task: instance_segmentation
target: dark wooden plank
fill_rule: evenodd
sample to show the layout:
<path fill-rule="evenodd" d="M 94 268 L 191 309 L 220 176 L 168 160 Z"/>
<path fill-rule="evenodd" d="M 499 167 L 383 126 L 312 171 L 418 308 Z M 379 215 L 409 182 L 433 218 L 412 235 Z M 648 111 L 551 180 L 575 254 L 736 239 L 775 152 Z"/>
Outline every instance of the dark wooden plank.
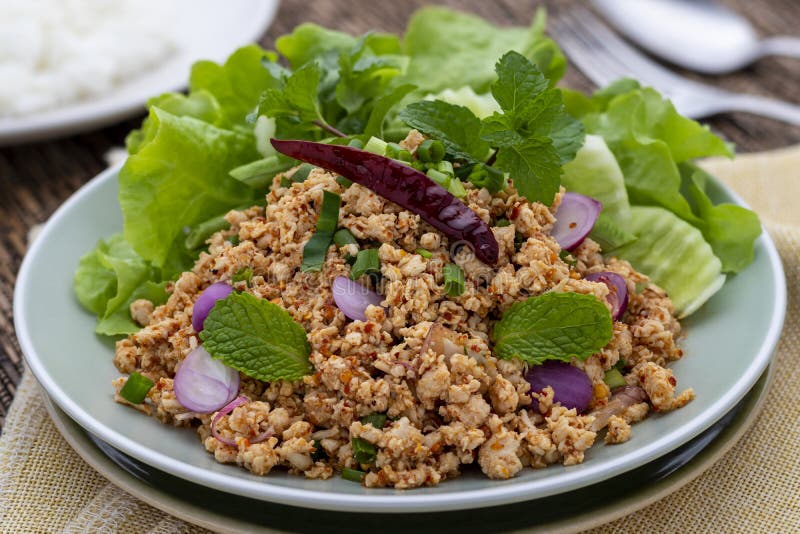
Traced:
<path fill-rule="evenodd" d="M 139 123 L 140 118 L 94 132 L 54 141 L 0 149 L 0 422 L 11 400 L 22 369 L 21 354 L 13 331 L 12 302 L 15 277 L 25 250 L 27 232 L 33 225 L 43 222 L 68 196 L 105 167 L 103 156 L 106 150 L 123 142 L 125 134 Z M 312 2 L 297 0 L 283 0 L 277 19 L 262 41 L 265 46 L 271 47 L 276 37 L 289 31 L 297 24 L 308 21 L 354 33 L 375 29 L 396 32 L 402 31 L 411 12 L 429 2 L 421 0 L 409 0 L 398 2 L 316 0 Z M 711 80 L 726 88 L 762 94 L 800 103 L 796 87 L 800 79 L 800 61 L 788 59 L 771 58 L 760 61 L 746 70 Z M 711 126 L 736 143 L 741 151 L 759 151 L 800 142 L 800 128 L 787 126 L 772 120 L 741 114 L 711 119 Z M 725 3 L 748 16 L 762 35 L 797 34 L 800 27 L 800 5 L 794 0 L 764 0 L 757 2 L 742 0 L 726 0 Z M 539 4 L 547 6 L 552 16 L 557 16 L 560 10 L 568 9 L 573 0 L 534 2 L 518 0 L 502 0 L 491 2 L 480 0 L 448 0 L 440 3 L 478 14 L 498 24 L 528 24 Z M 592 86 L 578 71 L 570 69 L 565 79 L 565 85 L 587 90 Z"/>

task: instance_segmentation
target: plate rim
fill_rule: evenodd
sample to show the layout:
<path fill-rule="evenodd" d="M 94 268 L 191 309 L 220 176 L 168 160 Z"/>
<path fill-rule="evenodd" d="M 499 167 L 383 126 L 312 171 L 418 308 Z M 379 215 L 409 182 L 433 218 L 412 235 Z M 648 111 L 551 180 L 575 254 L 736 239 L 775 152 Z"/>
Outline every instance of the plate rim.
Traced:
<path fill-rule="evenodd" d="M 589 516 L 564 519 L 548 524 L 532 526 L 525 529 L 526 533 L 545 532 L 549 534 L 564 534 L 580 532 L 601 526 L 638 511 L 676 492 L 708 471 L 734 447 L 755 424 L 763 411 L 766 399 L 774 383 L 776 365 L 770 364 L 765 372 L 765 383 L 747 413 L 733 422 L 705 448 L 675 472 L 645 488 L 634 496 L 627 496 L 598 511 L 594 509 Z M 37 384 L 42 396 L 45 408 L 60 434 L 71 447 L 87 464 L 117 487 L 163 512 L 196 525 L 226 534 L 232 534 L 258 527 L 255 531 L 267 534 L 282 534 L 286 531 L 219 515 L 215 512 L 169 494 L 165 498 L 163 492 L 144 481 L 139 480 L 117 464 L 92 442 L 86 431 L 55 405 L 41 385 Z M 103 466 L 114 471 L 110 476 Z M 754 393 L 752 388 L 744 397 Z M 725 431 L 731 431 L 731 435 L 725 436 Z M 76 431 L 80 433 L 77 437 L 72 433 Z M 71 432 L 69 425 L 75 426 Z"/>
<path fill-rule="evenodd" d="M 63 108 L 47 109 L 31 115 L 0 117 L 0 146 L 12 146 L 30 142 L 59 138 L 74 133 L 84 132 L 100 128 L 131 117 L 136 114 L 145 112 L 146 97 L 144 101 L 136 95 L 131 95 L 109 106 L 107 94 L 67 103 Z M 251 22 L 238 40 L 240 46 L 257 41 L 274 21 L 280 4 L 280 0 L 257 1 L 253 6 Z M 187 85 L 185 77 L 183 82 L 177 83 L 171 81 L 151 91 L 152 95 L 183 90 Z M 192 64 L 201 58 L 191 60 Z"/>
<path fill-rule="evenodd" d="M 13 301 L 14 326 L 25 359 L 37 379 L 57 405 L 82 427 L 123 452 L 147 464 L 190 481 L 226 492 L 283 504 L 312 508 L 361 512 L 441 511 L 485 507 L 528 500 L 531 493 L 543 496 L 558 494 L 607 479 L 646 463 L 692 439 L 719 419 L 751 389 L 771 361 L 781 334 L 786 310 L 786 285 L 782 262 L 772 239 L 763 228 L 758 241 L 768 259 L 775 284 L 772 312 L 765 340 L 744 374 L 699 417 L 641 448 L 597 465 L 589 465 L 579 473 L 564 472 L 549 477 L 507 485 L 431 495 L 416 494 L 412 491 L 400 494 L 354 495 L 273 485 L 265 482 L 233 477 L 228 474 L 207 471 L 152 449 L 141 446 L 135 441 L 106 427 L 66 395 L 37 356 L 25 318 L 26 305 L 23 289 L 28 285 L 32 266 L 48 236 L 71 211 L 74 205 L 116 176 L 122 163 L 104 170 L 78 190 L 53 213 L 26 254 L 18 274 Z M 740 205 L 747 206 L 743 199 L 725 184 L 713 177 L 714 184 Z"/>

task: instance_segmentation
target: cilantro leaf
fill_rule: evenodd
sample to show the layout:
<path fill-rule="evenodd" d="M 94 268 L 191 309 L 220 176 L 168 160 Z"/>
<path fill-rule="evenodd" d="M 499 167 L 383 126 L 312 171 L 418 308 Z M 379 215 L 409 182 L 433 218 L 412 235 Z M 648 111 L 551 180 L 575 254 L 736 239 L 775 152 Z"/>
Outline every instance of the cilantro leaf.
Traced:
<path fill-rule="evenodd" d="M 439 100 L 415 102 L 400 111 L 399 118 L 403 122 L 427 135 L 440 141 L 444 144 L 447 154 L 456 159 L 460 159 L 472 162 L 482 160 L 486 157 L 489 151 L 489 145 L 479 137 L 481 122 L 467 107 L 451 104 Z"/>
<path fill-rule="evenodd" d="M 312 367 L 309 361 L 310 348 L 304 328 L 294 321 L 287 311 L 275 304 L 247 293 L 233 293 L 215 304 L 205 321 L 203 330 L 200 334 L 204 347 L 214 358 L 252 378 L 268 382 L 279 380 L 298 380 L 310 372 Z"/>
<path fill-rule="evenodd" d="M 495 354 L 504 359 L 517 357 L 531 364 L 540 364 L 549 359 L 568 361 L 574 356 L 582 361 L 600 350 L 611 340 L 613 323 L 607 307 L 594 296 L 575 293 L 557 293 L 549 292 L 514 304 L 494 326 L 492 334 Z"/>
<path fill-rule="evenodd" d="M 501 148 L 498 153 L 495 167 L 509 174 L 518 192 L 529 200 L 541 202 L 550 205 L 560 186 L 560 158 L 555 148 L 550 140 L 546 138 L 531 138 L 521 144 Z"/>

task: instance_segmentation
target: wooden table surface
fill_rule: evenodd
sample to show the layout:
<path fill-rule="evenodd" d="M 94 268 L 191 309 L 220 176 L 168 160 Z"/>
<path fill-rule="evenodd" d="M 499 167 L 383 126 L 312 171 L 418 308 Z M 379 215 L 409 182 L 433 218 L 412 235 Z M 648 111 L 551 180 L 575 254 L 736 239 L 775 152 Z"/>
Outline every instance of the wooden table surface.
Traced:
<path fill-rule="evenodd" d="M 13 330 L 12 305 L 15 277 L 25 251 L 28 230 L 34 225 L 44 222 L 55 209 L 76 190 L 107 166 L 102 157 L 108 149 L 122 144 L 126 133 L 140 122 L 141 117 L 100 130 L 53 141 L 10 147 L 0 148 L 0 427 L 22 372 L 22 356 Z M 288 32 L 299 23 L 309 21 L 354 33 L 375 29 L 394 32 L 402 31 L 411 12 L 426 3 L 420 0 L 386 1 L 283 0 L 275 22 L 260 42 L 270 48 L 276 37 Z M 762 94 L 800 103 L 800 60 L 768 58 L 741 72 L 717 78 L 699 78 L 729 89 Z M 800 128 L 745 114 L 734 114 L 712 118 L 710 126 L 736 144 L 740 152 L 763 151 L 800 142 Z M 724 0 L 727 4 L 750 19 L 761 35 L 800 34 L 800 4 L 795 0 Z M 527 25 L 538 5 L 546 5 L 552 18 L 569 7 L 572 1 L 504 1 L 466 0 L 439 2 L 476 13 L 499 24 Z M 586 91 L 593 86 L 577 71 L 570 68 L 563 83 Z"/>

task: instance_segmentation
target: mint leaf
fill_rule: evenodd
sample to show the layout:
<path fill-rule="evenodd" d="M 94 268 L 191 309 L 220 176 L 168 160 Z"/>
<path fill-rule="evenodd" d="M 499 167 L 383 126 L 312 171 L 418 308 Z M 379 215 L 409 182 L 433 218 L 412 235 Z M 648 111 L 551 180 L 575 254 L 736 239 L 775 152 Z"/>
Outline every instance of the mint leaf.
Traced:
<path fill-rule="evenodd" d="M 509 174 L 518 192 L 529 200 L 550 205 L 559 189 L 561 169 L 559 156 L 551 141 L 546 138 L 532 138 L 521 144 L 500 148 L 495 167 Z"/>
<path fill-rule="evenodd" d="M 310 348 L 304 328 L 294 321 L 286 310 L 275 304 L 247 293 L 233 293 L 215 304 L 205 321 L 203 330 L 200 334 L 204 347 L 214 358 L 252 378 L 268 382 L 279 380 L 298 380 L 310 372 L 312 367 L 309 361 Z"/>
<path fill-rule="evenodd" d="M 603 348 L 612 339 L 612 320 L 607 307 L 593 296 L 575 293 L 554 293 L 550 292 L 516 303 L 504 313 L 502 318 L 494 326 L 492 334 L 495 354 L 504 359 L 518 357 L 530 364 L 540 364 L 549 359 L 568 361 L 573 357 L 583 361 Z"/>
<path fill-rule="evenodd" d="M 548 81 L 532 62 L 517 52 L 509 51 L 497 63 L 496 70 L 498 78 L 491 88 L 491 92 L 505 113 L 512 116 L 521 113 L 530 108 L 534 108 L 538 105 L 530 98 L 545 91 L 548 87 Z"/>
<path fill-rule="evenodd" d="M 444 144 L 447 154 L 456 159 L 460 159 L 472 162 L 485 159 L 489 151 L 489 145 L 479 137 L 481 122 L 467 107 L 451 104 L 438 101 L 422 101 L 414 103 L 401 110 L 398 117 L 409 126 L 418 130 L 432 138 L 439 140 Z"/>
<path fill-rule="evenodd" d="M 551 204 L 560 184 L 561 166 L 573 159 L 584 141 L 584 128 L 582 123 L 565 112 L 561 89 L 548 88 L 548 81 L 535 64 L 519 53 L 510 50 L 496 64 L 498 78 L 491 91 L 504 113 L 496 113 L 482 121 L 480 137 L 498 149 L 496 167 L 510 175 L 518 191 L 529 200 Z"/>
<path fill-rule="evenodd" d="M 410 84 L 404 84 L 396 87 L 382 96 L 376 99 L 368 117 L 366 125 L 362 136 L 367 139 L 372 136 L 380 138 L 384 138 L 384 122 L 391 109 L 396 105 L 407 95 L 416 88 Z"/>
<path fill-rule="evenodd" d="M 287 79 L 284 89 L 268 89 L 262 95 L 258 105 L 257 114 L 275 118 L 282 117 L 291 118 L 301 122 L 310 122 L 321 118 L 317 94 L 321 76 L 321 72 L 319 66 L 312 62 L 304 65 L 296 71 Z"/>

